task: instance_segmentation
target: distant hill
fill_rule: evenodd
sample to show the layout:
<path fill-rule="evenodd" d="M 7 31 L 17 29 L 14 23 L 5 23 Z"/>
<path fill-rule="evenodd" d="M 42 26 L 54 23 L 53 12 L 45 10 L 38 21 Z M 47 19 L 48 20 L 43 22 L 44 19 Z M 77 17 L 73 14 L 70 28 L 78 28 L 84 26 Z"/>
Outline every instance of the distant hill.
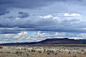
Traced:
<path fill-rule="evenodd" d="M 75 39 L 77 40 L 66 38 L 48 38 L 50 39 L 46 39 L 38 42 L 28 42 L 18 43 L 20 42 L 14 43 L 1 43 L 0 45 L 13 45 L 26 44 L 86 44 L 86 39 Z"/>
<path fill-rule="evenodd" d="M 77 40 L 65 38 L 49 38 L 51 39 L 46 39 L 37 43 L 38 44 L 86 44 L 86 39 L 77 39 Z"/>

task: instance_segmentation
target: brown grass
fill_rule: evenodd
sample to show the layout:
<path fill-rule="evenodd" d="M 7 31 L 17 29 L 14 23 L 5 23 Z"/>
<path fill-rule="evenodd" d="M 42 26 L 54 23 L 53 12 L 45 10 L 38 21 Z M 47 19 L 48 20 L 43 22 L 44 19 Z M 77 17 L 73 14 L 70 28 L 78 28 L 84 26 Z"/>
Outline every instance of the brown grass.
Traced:
<path fill-rule="evenodd" d="M 86 55 L 85 54 L 70 54 L 60 53 L 57 55 L 52 55 L 54 54 L 48 55 L 45 53 L 41 53 L 29 52 L 25 52 L 21 54 L 21 55 L 9 53 L 4 54 L 6 53 L 0 53 L 0 57 L 7 57 L 11 56 L 16 57 L 27 57 L 26 54 L 30 54 L 29 55 L 28 57 L 74 57 L 76 55 L 76 57 L 86 57 Z"/>

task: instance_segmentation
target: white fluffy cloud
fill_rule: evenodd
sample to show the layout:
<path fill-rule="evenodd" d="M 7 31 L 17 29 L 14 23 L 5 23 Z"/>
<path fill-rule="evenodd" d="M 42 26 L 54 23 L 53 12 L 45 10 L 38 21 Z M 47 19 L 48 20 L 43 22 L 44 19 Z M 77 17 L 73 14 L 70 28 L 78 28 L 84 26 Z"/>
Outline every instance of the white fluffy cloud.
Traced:
<path fill-rule="evenodd" d="M 80 14 L 72 13 L 73 14 L 65 13 L 64 16 L 80 16 Z"/>
<path fill-rule="evenodd" d="M 23 32 L 21 32 L 17 34 L 5 34 L 0 36 L 1 43 L 2 42 L 30 42 L 41 41 L 48 38 L 65 38 L 65 37 L 73 39 L 85 39 L 86 35 L 86 33 L 73 33 L 59 32 L 49 32 L 51 31 L 48 32 L 44 31 L 46 32 L 42 31 L 38 31 L 38 33 L 34 33 L 30 35 L 31 34 L 29 34 L 25 31 Z"/>

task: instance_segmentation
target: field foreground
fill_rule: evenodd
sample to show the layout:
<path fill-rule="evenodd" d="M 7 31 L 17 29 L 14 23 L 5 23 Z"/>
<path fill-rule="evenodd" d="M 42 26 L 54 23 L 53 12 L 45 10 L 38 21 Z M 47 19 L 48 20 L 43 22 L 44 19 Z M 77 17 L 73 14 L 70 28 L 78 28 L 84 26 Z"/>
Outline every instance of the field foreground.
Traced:
<path fill-rule="evenodd" d="M 16 46 L 12 45 L 11 46 L 9 45 L 10 46 L 6 45 L 0 46 L 0 57 L 86 57 L 86 46 L 85 48 L 86 45 L 80 45 L 82 44 L 78 45 L 80 44 L 77 45 L 73 44 L 75 45 L 71 44 L 70 45 L 68 44 L 69 45 L 65 44 L 67 45 L 63 44 L 53 44 L 55 45 L 51 44 L 52 45 L 48 44 L 47 45 L 43 44 L 32 44 L 34 45 L 30 44 L 32 45 L 14 45 Z"/>

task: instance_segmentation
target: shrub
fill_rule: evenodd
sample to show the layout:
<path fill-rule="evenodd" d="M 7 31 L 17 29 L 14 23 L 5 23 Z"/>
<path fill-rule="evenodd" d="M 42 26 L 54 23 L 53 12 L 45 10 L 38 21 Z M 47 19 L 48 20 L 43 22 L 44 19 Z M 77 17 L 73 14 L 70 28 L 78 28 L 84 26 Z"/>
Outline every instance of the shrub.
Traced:
<path fill-rule="evenodd" d="M 1 54 L 3 52 L 1 51 L 0 51 Z"/>
<path fill-rule="evenodd" d="M 86 54 L 86 52 L 85 50 L 83 54 Z"/>
<path fill-rule="evenodd" d="M 10 51 L 5 52 L 8 53 L 10 53 Z"/>
<path fill-rule="evenodd" d="M 50 52 L 46 52 L 46 54 L 50 55 L 51 53 Z"/>
<path fill-rule="evenodd" d="M 0 49 L 2 49 L 4 48 L 0 46 Z"/>
<path fill-rule="evenodd" d="M 49 52 L 54 53 L 54 51 L 52 50 Z"/>
<path fill-rule="evenodd" d="M 34 48 L 33 50 L 32 48 L 31 52 L 35 52 Z"/>
<path fill-rule="evenodd" d="M 38 53 L 42 53 L 42 51 L 37 51 Z"/>
<path fill-rule="evenodd" d="M 16 51 L 16 55 L 17 54 L 20 52 Z"/>
<path fill-rule="evenodd" d="M 81 54 L 81 52 L 76 52 L 79 54 Z"/>
<path fill-rule="evenodd" d="M 54 55 L 57 55 L 59 53 L 55 52 Z"/>
<path fill-rule="evenodd" d="M 69 54 L 71 54 L 70 50 L 68 53 Z"/>
<path fill-rule="evenodd" d="M 29 54 L 26 55 L 29 56 Z"/>
<path fill-rule="evenodd" d="M 30 50 L 27 51 L 30 52 Z"/>

